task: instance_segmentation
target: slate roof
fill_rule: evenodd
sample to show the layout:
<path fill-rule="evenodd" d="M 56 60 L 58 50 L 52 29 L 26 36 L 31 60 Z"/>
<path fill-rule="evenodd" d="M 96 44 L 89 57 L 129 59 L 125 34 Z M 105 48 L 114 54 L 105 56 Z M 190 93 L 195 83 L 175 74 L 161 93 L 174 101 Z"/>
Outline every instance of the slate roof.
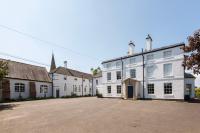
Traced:
<path fill-rule="evenodd" d="M 134 55 L 125 56 L 117 58 L 116 58 L 109 60 L 103 61 L 102 64 L 110 62 L 119 60 L 128 58 L 138 56 L 144 54 L 146 54 L 159 51 L 168 49 L 176 47 L 184 46 L 186 44 L 182 43 L 178 43 L 176 44 L 170 45 L 158 48 L 150 50 L 151 51 L 145 51 L 142 53 L 143 52 L 132 54 Z"/>
<path fill-rule="evenodd" d="M 45 67 L 43 67 L 27 64 L 19 62 L 9 60 L 1 59 L 0 60 L 1 61 L 9 62 L 8 63 L 8 72 L 9 72 L 7 76 L 6 77 L 6 78 L 19 79 L 24 80 L 28 80 L 42 82 L 51 82 L 51 80 Z"/>
<path fill-rule="evenodd" d="M 51 73 L 63 74 L 64 75 L 77 77 L 82 78 L 88 79 L 92 79 L 92 75 L 87 73 L 82 72 L 75 70 L 63 67 L 59 67 L 55 69 L 50 72 Z"/>
<path fill-rule="evenodd" d="M 184 74 L 185 78 L 197 78 L 195 76 L 189 73 L 186 73 Z"/>

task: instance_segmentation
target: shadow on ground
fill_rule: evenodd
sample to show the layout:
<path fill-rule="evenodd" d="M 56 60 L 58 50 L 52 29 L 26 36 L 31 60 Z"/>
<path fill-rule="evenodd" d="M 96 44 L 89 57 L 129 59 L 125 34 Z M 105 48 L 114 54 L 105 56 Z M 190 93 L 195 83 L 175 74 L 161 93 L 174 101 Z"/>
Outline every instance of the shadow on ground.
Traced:
<path fill-rule="evenodd" d="M 12 110 L 19 105 L 13 104 L 0 104 L 0 111 L 7 110 Z"/>

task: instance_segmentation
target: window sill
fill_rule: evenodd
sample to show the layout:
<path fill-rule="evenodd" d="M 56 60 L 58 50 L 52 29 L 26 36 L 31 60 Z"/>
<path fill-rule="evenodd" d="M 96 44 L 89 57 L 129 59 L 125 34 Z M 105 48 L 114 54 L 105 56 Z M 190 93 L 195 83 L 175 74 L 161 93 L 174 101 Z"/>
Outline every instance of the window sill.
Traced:
<path fill-rule="evenodd" d="M 172 75 L 168 75 L 170 76 L 164 76 L 164 78 L 173 78 L 175 76 Z"/>

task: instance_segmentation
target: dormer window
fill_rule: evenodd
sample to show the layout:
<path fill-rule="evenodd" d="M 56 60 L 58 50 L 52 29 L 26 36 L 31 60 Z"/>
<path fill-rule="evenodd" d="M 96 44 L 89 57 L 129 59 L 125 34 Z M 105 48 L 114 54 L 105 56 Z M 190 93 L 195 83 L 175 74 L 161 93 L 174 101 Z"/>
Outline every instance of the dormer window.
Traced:
<path fill-rule="evenodd" d="M 111 63 L 107 63 L 106 66 L 106 68 L 110 68 L 111 67 Z"/>
<path fill-rule="evenodd" d="M 120 67 L 121 66 L 121 62 L 119 61 L 116 62 L 116 67 Z"/>
<path fill-rule="evenodd" d="M 170 50 L 168 51 L 164 51 L 164 52 L 163 55 L 164 53 L 164 58 L 167 58 L 172 56 L 172 51 Z"/>

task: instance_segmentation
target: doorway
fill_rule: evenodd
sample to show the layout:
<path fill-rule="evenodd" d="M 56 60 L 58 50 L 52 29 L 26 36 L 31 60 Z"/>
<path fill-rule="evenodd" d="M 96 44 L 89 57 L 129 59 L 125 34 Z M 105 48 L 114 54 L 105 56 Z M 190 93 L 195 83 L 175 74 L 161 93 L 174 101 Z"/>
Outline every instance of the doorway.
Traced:
<path fill-rule="evenodd" d="M 186 84 L 185 93 L 184 99 L 186 100 L 190 100 L 191 96 L 190 98 L 191 94 L 192 86 L 191 84 Z"/>
<path fill-rule="evenodd" d="M 59 98 L 59 90 L 56 90 L 56 98 Z"/>
<path fill-rule="evenodd" d="M 128 98 L 133 98 L 133 86 L 128 86 Z"/>

